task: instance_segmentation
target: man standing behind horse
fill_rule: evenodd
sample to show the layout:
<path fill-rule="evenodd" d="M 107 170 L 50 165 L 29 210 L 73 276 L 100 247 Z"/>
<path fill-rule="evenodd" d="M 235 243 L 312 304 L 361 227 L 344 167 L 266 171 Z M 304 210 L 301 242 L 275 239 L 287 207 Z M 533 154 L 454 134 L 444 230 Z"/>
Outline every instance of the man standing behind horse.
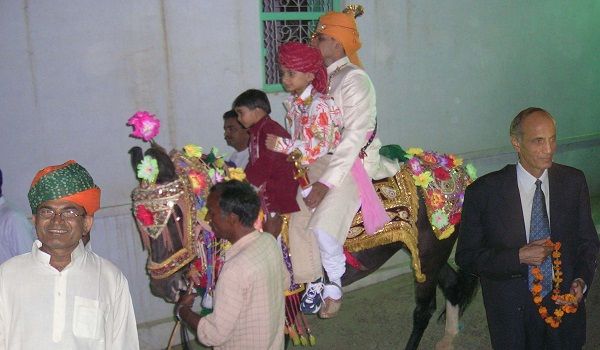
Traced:
<path fill-rule="evenodd" d="M 200 342 L 217 350 L 232 349 L 254 349 L 259 350 L 284 348 L 284 270 L 281 250 L 272 234 L 258 232 L 253 226 L 259 213 L 260 203 L 258 196 L 249 184 L 233 180 L 219 183 L 211 188 L 207 201 L 208 210 L 206 218 L 217 238 L 228 240 L 232 245 L 226 252 L 223 266 L 218 278 L 214 293 L 214 305 L 213 312 L 206 316 L 201 316 L 192 311 L 195 294 L 185 295 L 180 298 L 176 308 L 177 317 L 197 332 Z"/>
<path fill-rule="evenodd" d="M 227 161 L 236 167 L 244 169 L 248 163 L 249 157 L 249 152 L 248 148 L 250 136 L 247 129 L 237 120 L 237 113 L 233 110 L 229 110 L 223 114 L 224 130 L 224 138 L 228 146 L 234 148 L 234 152 L 232 153 Z"/>
<path fill-rule="evenodd" d="M 305 200 L 308 207 L 316 209 L 309 224 L 309 229 L 315 233 L 320 249 L 323 267 L 330 282 L 324 286 L 323 293 L 324 305 L 320 308 L 319 316 L 323 318 L 333 318 L 340 309 L 342 299 L 341 278 L 345 271 L 345 256 L 343 250 L 343 245 L 356 211 L 362 206 L 366 229 L 371 233 L 381 228 L 389 219 L 371 183 L 371 178 L 378 179 L 393 176 L 399 169 L 398 163 L 380 157 L 379 152 L 382 143 L 376 136 L 376 121 L 375 90 L 366 72 L 360 68 L 357 52 L 361 45 L 353 11 L 346 13 L 329 12 L 320 18 L 312 44 L 321 51 L 329 78 L 329 93 L 342 112 L 343 127 L 340 141 L 323 172 L 312 185 L 312 190 Z M 310 295 L 322 288 L 318 283 L 311 283 L 308 287 L 305 295 Z"/>
<path fill-rule="evenodd" d="M 93 223 L 93 216 L 100 206 L 100 190 L 84 167 L 73 161 L 41 169 L 34 178 L 28 196 L 38 238 L 29 253 L 12 258 L 0 266 L 0 349 L 35 349 L 54 350 L 75 349 L 79 350 L 94 349 L 139 349 L 136 321 L 126 278 L 113 264 L 85 248 L 81 238 L 89 232 Z"/>
<path fill-rule="evenodd" d="M 510 127 L 511 142 L 518 155 L 518 163 L 481 177 L 468 187 L 466 191 L 456 257 L 458 265 L 480 276 L 491 341 L 493 349 L 579 349 L 585 344 L 586 323 L 585 296 L 589 290 L 597 264 L 599 241 L 591 216 L 589 193 L 584 174 L 579 170 L 552 162 L 556 146 L 556 130 L 554 118 L 546 111 L 540 108 L 531 107 L 520 112 L 513 120 Z"/>

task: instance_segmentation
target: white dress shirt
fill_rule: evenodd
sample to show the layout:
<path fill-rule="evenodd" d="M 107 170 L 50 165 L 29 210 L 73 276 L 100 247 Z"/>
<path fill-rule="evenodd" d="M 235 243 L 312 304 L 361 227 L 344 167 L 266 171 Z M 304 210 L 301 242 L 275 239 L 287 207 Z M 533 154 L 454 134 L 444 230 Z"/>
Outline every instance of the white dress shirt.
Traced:
<path fill-rule="evenodd" d="M 249 151 L 247 147 L 245 150 L 239 151 L 234 150 L 228 160 L 229 161 L 234 163 L 238 168 L 245 169 L 246 165 L 248 164 L 249 156 Z"/>
<path fill-rule="evenodd" d="M 71 254 L 71 263 L 60 272 L 50 265 L 50 255 L 40 250 L 41 242 L 36 240 L 32 248 L 32 252 L 15 257 L 0 266 L 0 350 L 29 350 L 33 349 L 52 350 L 74 349 L 79 350 L 138 350 L 139 346 L 136 322 L 131 298 L 126 278 L 113 264 L 84 248 L 82 241 Z"/>
<path fill-rule="evenodd" d="M 529 242 L 532 205 L 536 187 L 535 183 L 538 178 L 535 177 L 525 170 L 519 161 L 517 165 L 517 176 L 518 186 L 521 202 L 526 234 L 528 244 Z M 548 179 L 548 171 L 546 168 L 538 180 L 542 181 L 541 188 L 544 193 L 547 215 L 550 223 L 549 203 L 550 197 Z"/>

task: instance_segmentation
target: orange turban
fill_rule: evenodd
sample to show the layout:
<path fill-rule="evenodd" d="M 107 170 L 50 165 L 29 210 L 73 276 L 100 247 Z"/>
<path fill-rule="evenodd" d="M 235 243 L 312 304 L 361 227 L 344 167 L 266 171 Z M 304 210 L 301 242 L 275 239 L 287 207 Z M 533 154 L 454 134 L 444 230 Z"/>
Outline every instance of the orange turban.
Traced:
<path fill-rule="evenodd" d="M 320 17 L 317 27 L 317 33 L 322 33 L 332 37 L 342 45 L 346 54 L 351 62 L 357 66 L 362 67 L 362 63 L 358 57 L 357 52 L 361 47 L 361 43 L 353 11 L 349 12 L 328 12 Z"/>
<path fill-rule="evenodd" d="M 49 166 L 39 171 L 35 176 L 32 182 L 28 195 L 30 206 L 33 214 L 37 213 L 37 207 L 44 202 L 50 200 L 64 199 L 79 205 L 83 207 L 86 211 L 87 215 L 92 215 L 100 208 L 100 197 L 101 191 L 94 183 L 92 178 L 86 169 L 73 160 L 70 160 L 61 165 Z"/>

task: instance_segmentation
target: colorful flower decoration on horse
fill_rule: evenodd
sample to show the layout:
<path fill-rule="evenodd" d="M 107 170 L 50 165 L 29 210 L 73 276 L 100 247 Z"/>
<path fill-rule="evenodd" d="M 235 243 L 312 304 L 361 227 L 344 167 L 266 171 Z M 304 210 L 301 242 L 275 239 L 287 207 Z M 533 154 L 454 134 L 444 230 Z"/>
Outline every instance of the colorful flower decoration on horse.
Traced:
<path fill-rule="evenodd" d="M 241 168 L 231 168 L 230 167 L 229 172 L 228 180 L 232 180 L 245 181 L 246 179 L 246 175 L 243 169 Z"/>
<path fill-rule="evenodd" d="M 141 139 L 146 142 L 151 141 L 159 134 L 160 126 L 160 120 L 153 115 L 146 111 L 137 111 L 133 116 L 128 119 L 127 125 L 133 126 L 133 132 L 130 136 Z"/>
<path fill-rule="evenodd" d="M 445 199 L 442 192 L 440 190 L 436 189 L 428 189 L 427 191 L 428 195 L 426 198 L 427 204 L 432 208 L 439 209 L 443 207 L 445 203 Z"/>
<path fill-rule="evenodd" d="M 468 175 L 473 182 L 477 177 L 477 171 L 475 167 L 470 163 L 466 165 L 466 170 Z"/>
<path fill-rule="evenodd" d="M 455 226 L 460 222 L 462 206 L 464 199 L 464 191 L 459 190 L 472 182 L 476 176 L 476 169 L 471 163 L 463 167 L 463 160 L 451 154 L 440 154 L 430 151 L 424 151 L 419 148 L 409 148 L 407 152 L 409 159 L 405 164 L 411 173 L 416 186 L 421 187 L 424 191 L 427 210 L 434 231 L 438 239 L 444 239 L 450 237 L 455 231 Z"/>
<path fill-rule="evenodd" d="M 450 175 L 447 169 L 442 165 L 434 169 L 433 171 L 435 178 L 441 181 L 446 181 L 450 179 Z M 447 158 L 443 158 L 441 159 L 447 160 Z"/>
<path fill-rule="evenodd" d="M 137 165 L 137 177 L 144 180 L 152 185 L 156 181 L 159 171 L 157 160 L 150 156 L 144 156 L 143 160 Z"/>
<path fill-rule="evenodd" d="M 197 196 L 207 192 L 210 180 L 206 178 L 205 174 L 191 169 L 188 173 L 188 177 L 194 194 Z"/>
<path fill-rule="evenodd" d="M 413 179 L 415 180 L 415 184 L 418 186 L 425 188 L 433 181 L 433 179 L 430 171 L 425 171 L 417 175 L 413 175 Z"/>
<path fill-rule="evenodd" d="M 448 219 L 448 215 L 442 210 L 437 209 L 439 210 L 434 211 L 431 217 L 431 221 L 432 225 L 433 225 L 439 229 L 441 229 L 445 228 L 448 224 L 449 223 Z"/>
<path fill-rule="evenodd" d="M 423 149 L 419 148 L 410 147 L 406 152 L 408 154 L 412 156 L 419 156 L 423 154 Z"/>
<path fill-rule="evenodd" d="M 190 157 L 201 158 L 203 154 L 203 148 L 194 144 L 189 144 L 183 147 L 184 153 L 187 157 Z"/>
<path fill-rule="evenodd" d="M 410 167 L 413 174 L 414 175 L 419 175 L 423 172 L 423 168 L 418 157 L 414 157 L 407 161 L 407 163 Z"/>
<path fill-rule="evenodd" d="M 135 214 L 136 218 L 145 226 L 149 226 L 154 224 L 154 214 L 143 205 L 139 205 L 136 207 Z"/>

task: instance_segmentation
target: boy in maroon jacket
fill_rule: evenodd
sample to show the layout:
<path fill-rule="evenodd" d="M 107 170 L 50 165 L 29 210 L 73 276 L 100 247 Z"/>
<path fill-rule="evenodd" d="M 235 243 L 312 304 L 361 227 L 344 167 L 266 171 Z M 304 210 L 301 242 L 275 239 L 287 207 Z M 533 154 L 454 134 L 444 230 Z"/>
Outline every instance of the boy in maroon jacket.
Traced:
<path fill-rule="evenodd" d="M 264 92 L 256 89 L 249 89 L 238 96 L 234 101 L 232 107 L 238 115 L 238 119 L 243 126 L 248 129 L 250 136 L 249 148 L 250 158 L 245 170 L 248 181 L 259 189 L 263 209 L 267 218 L 262 229 L 275 235 L 279 234 L 282 221 L 280 215 L 295 212 L 299 210 L 296 198 L 298 184 L 294 177 L 294 165 L 286 160 L 288 155 L 269 150 L 265 144 L 268 133 L 285 138 L 291 138 L 288 132 L 279 124 L 268 116 L 271 111 L 269 100 Z"/>

